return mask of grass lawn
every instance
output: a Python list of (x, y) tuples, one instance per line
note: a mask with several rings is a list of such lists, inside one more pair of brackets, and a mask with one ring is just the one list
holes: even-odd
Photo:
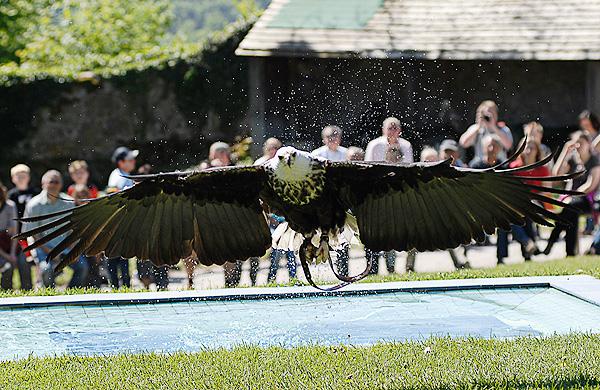
[(538, 262), (531, 261), (515, 264), (502, 264), (492, 268), (470, 269), (466, 269), (449, 272), (427, 273), (419, 273), (413, 272), (405, 274), (395, 274), (384, 276), (370, 276), (362, 280), (366, 282), (401, 281), (434, 280), (445, 279), (497, 278), (502, 277), (539, 276), (548, 276), (567, 275), (584, 274), (600, 278), (600, 255), (598, 256), (585, 256), (573, 257), (557, 260)]
[(338, 389), (408, 388), (415, 389), (442, 388), (597, 388), (600, 384), (600, 336), (578, 334), (543, 338), (521, 338), (512, 340), (452, 339), (430, 339), (422, 342), (390, 343), (366, 347), (327, 347), (317, 346), (288, 349), (274, 347), (265, 349), (251, 346), (242, 346), (229, 351), (224, 349), (191, 354), (181, 353), (170, 355), (147, 354), (94, 357), (29, 358), (21, 361), (0, 363), (0, 389), (37, 388), (50, 389), (87, 388), (240, 389), (299, 389), (328, 388)]
[[(92, 357), (74, 357), (30, 358), (13, 362), (0, 362), (0, 389), (25, 388), (61, 389), (66, 388), (162, 388), (166, 389), (211, 388), (267, 388), (272, 389), (305, 388), (415, 388), (600, 388), (600, 335), (575, 334), (541, 338), (519, 338), (510, 340), (456, 339), (445, 338), (403, 343), (385, 343), (368, 347), (332, 347), (316, 346), (287, 349), (278, 347), (262, 348), (251, 346), (241, 346), (231, 350), (209, 350), (196, 353), (180, 353), (169, 355), (145, 354)], [(490, 269), (463, 270), (449, 273), (418, 273), (366, 278), (365, 282), (552, 275), (585, 274), (600, 278), (600, 257), (579, 257), (563, 260), (505, 265)], [(19, 292), (1, 292), (0, 296), (67, 294), (99, 291), (93, 290), (40, 290), (24, 294)], [(132, 292), (126, 289), (119, 292)]]

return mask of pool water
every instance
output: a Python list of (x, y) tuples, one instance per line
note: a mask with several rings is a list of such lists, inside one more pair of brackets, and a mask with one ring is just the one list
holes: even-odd
[(338, 344), (367, 345), (382, 341), (396, 341), (422, 339), (432, 336), (503, 338), (527, 335), (536, 336), (567, 333), (573, 331), (600, 332), (600, 307), (571, 296), (552, 288), (504, 288), (496, 289), (463, 290), (432, 292), (393, 292), (376, 294), (269, 299), (200, 301), (169, 303), (105, 305), (101, 306), (59, 306), (0, 309), (0, 360), (25, 357), (31, 354), (38, 356), (61, 354), (87, 355), (155, 351), (159, 352), (196, 351), (207, 348), (230, 347), (241, 344), (294, 346), (309, 344)]

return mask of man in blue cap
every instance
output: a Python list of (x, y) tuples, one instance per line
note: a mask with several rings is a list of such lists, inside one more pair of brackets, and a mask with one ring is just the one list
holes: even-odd
[(139, 154), (139, 150), (131, 150), (126, 147), (119, 147), (113, 152), (112, 159), (113, 163), (116, 164), (116, 168), (111, 173), (108, 181), (107, 192), (113, 192), (120, 191), (126, 188), (133, 186), (134, 182), (130, 179), (123, 177), (124, 175), (128, 175), (135, 170), (136, 158)]
[[(139, 154), (139, 150), (131, 150), (126, 147), (123, 146), (116, 148), (112, 155), (112, 160), (116, 167), (111, 173), (108, 180), (107, 193), (116, 192), (133, 186), (134, 182), (130, 179), (123, 177), (124, 175), (128, 175), (135, 170), (136, 158)], [(118, 269), (120, 269), (121, 274), (122, 286), (130, 287), (130, 280), (128, 260), (122, 257), (108, 258), (108, 268), (111, 287), (116, 288), (120, 287)]]

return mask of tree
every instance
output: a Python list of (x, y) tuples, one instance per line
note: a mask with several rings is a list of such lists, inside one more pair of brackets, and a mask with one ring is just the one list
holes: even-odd
[(167, 42), (167, 31), (173, 16), (167, 0), (81, 0), (77, 1), (61, 0), (42, 10), (37, 23), (29, 27), (24, 36), (27, 41), (26, 47), (16, 52), (22, 66), (48, 69), (63, 68), (73, 72), (116, 66), (120, 64), (151, 59), (155, 57), (162, 57), (163, 49), (173, 42)]
[(173, 18), (172, 8), (169, 0), (34, 0), (37, 2), (48, 1), (48, 6), (37, 8), (35, 14), (29, 17), (20, 36), (21, 47), (15, 50), (13, 61), (0, 66), (0, 75), (4, 84), (14, 78), (43, 78), (47, 76), (71, 78), (88, 71), (105, 76), (122, 74), (132, 69), (143, 69), (153, 66), (161, 66), (171, 60), (185, 57), (187, 53), (192, 53), (198, 50), (199, 45), (184, 44), (182, 39), (169, 33), (169, 28)]
[(17, 50), (24, 48), (26, 42), (24, 35), (30, 25), (34, 24), (38, 16), (38, 11), (47, 6), (49, 0), (0, 0), (0, 63), (19, 60), (16, 54)]

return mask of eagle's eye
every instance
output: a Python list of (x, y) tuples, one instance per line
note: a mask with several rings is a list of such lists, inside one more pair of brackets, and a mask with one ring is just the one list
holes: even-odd
[(283, 155), (279, 155), (278, 157), (281, 162), (284, 158), (284, 156)]
[(297, 152), (295, 151), (291, 153), (292, 158), (293, 157), (296, 157)]

